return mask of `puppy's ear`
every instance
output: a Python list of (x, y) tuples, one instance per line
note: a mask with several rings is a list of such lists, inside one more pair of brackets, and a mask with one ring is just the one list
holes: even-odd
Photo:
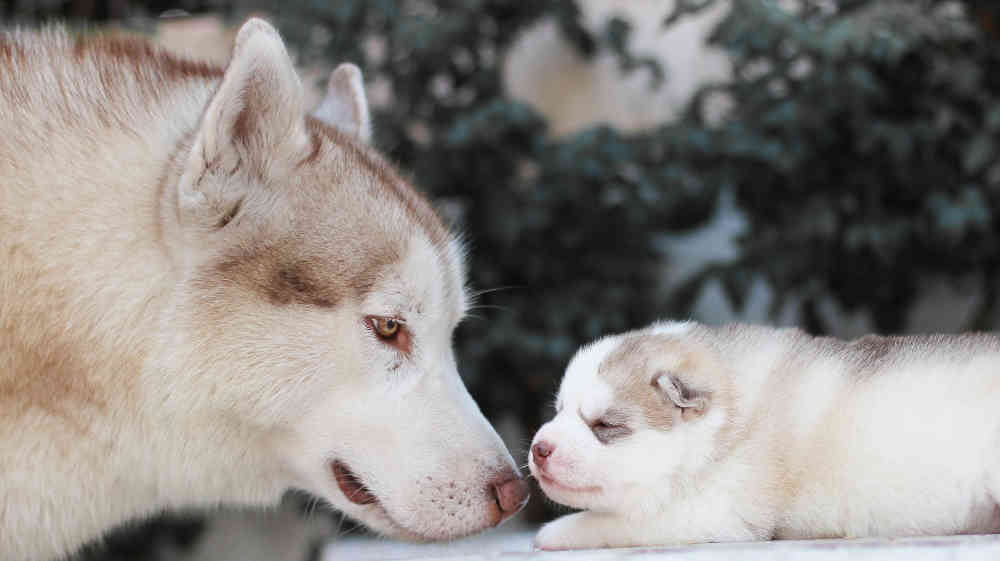
[(338, 66), (331, 74), (328, 83), (326, 96), (317, 108), (312, 112), (312, 116), (349, 135), (353, 135), (363, 142), (369, 143), (371, 135), (371, 121), (360, 69), (355, 64), (345, 63)]
[(653, 386), (659, 389), (665, 397), (675, 406), (680, 409), (684, 420), (690, 420), (701, 416), (707, 411), (710, 403), (710, 392), (696, 390), (689, 386), (676, 374), (669, 372), (661, 372), (654, 377), (652, 382)]

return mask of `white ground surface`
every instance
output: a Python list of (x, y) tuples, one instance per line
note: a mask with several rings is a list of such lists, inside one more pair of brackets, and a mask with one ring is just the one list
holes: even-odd
[(1000, 561), (1000, 535), (888, 539), (786, 541), (729, 544), (711, 544), (666, 548), (640, 548), (555, 552), (537, 552), (530, 549), (534, 529), (522, 527), (505, 528), (448, 544), (406, 544), (365, 537), (347, 537), (327, 545), (322, 561), (372, 561), (440, 559), (450, 561), (520, 560), (543, 561), (573, 560), (602, 561), (620, 560), (641, 561), (782, 561), (787, 560), (820, 561)]

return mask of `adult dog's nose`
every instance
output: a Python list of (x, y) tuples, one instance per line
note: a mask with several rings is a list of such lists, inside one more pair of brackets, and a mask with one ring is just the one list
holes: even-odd
[(498, 524), (520, 511), (528, 501), (530, 494), (530, 488), (527, 482), (511, 469), (501, 473), (488, 484), (499, 510), (495, 519), (494, 525)]
[(544, 467), (547, 460), (554, 450), (555, 446), (544, 440), (535, 444), (532, 448), (532, 457), (535, 464), (539, 467)]

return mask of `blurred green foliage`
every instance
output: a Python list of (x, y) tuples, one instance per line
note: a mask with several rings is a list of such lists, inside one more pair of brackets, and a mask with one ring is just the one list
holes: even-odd
[(546, 401), (572, 352), (583, 342), (608, 332), (625, 330), (650, 320), (663, 310), (658, 289), (665, 257), (652, 242), (658, 232), (696, 226), (709, 216), (715, 201), (716, 181), (702, 170), (701, 147), (692, 147), (685, 138), (668, 131), (630, 137), (601, 126), (564, 140), (552, 139), (540, 114), (504, 95), (500, 66), (502, 53), (518, 35), (544, 15), (553, 18), (584, 55), (610, 48), (625, 69), (645, 69), (658, 81), (663, 72), (653, 59), (633, 56), (626, 47), (630, 27), (622, 20), (612, 20), (602, 33), (591, 34), (581, 26), (578, 6), (573, 1), (523, 2), (504, 0), (413, 2), (403, 0), (349, 1), (337, 3), (290, 1), (285, 32), (308, 51), (317, 26), (331, 39), (311, 54), (360, 64), (369, 82), (388, 82), (393, 102), (375, 109), (375, 144), (415, 177), (415, 182), (451, 212), (468, 241), (471, 286), (483, 291), (469, 321), (460, 329), (457, 340), (460, 366), (472, 391), (487, 414), (510, 413), (530, 430), (539, 425)]
[[(709, 40), (731, 56), (736, 71), (729, 82), (707, 86), (691, 101), (682, 118), (640, 134), (626, 135), (601, 126), (564, 139), (553, 139), (537, 112), (504, 96), (499, 57), (520, 32), (543, 16), (553, 17), (586, 55), (604, 47), (617, 55), (624, 69), (647, 70), (655, 83), (664, 76), (656, 62), (628, 52), (628, 23), (615, 19), (593, 34), (582, 28), (575, 2), (357, 0), (335, 3), (290, 0), (285, 30), (315, 55), (360, 63), (369, 80), (389, 83), (393, 101), (375, 110), (376, 144), (457, 217), (470, 243), (471, 284), (488, 291), (478, 299), (485, 306), (460, 331), (457, 343), (463, 373), (486, 413), (510, 412), (533, 431), (567, 361), (578, 345), (605, 333), (633, 328), (660, 316), (685, 317), (705, 281), (719, 278), (736, 307), (742, 306), (753, 276), (763, 276), (776, 289), (776, 305), (792, 294), (803, 299), (807, 328), (825, 330), (815, 311), (818, 300), (831, 294), (844, 309), (870, 309), (880, 331), (900, 330), (922, 274), (982, 275), (991, 288), (983, 319), (995, 300), (998, 237), (992, 217), (1000, 195), (1000, 163), (997, 159), (1000, 125), (1000, 50), (991, 34), (990, 4), (879, 0), (836, 3), (802, 0), (796, 10), (768, 0), (736, 0)], [(667, 299), (658, 285), (668, 257), (657, 251), (657, 237), (705, 224), (722, 190), (734, 193), (750, 224), (739, 260), (703, 270)], [(715, 5), (717, 0), (685, 0), (663, 22), (667, 26)], [(721, 123), (706, 119), (709, 103), (723, 99), (731, 108)], [(330, 39), (318, 48), (310, 38), (321, 27)]]
[[(824, 330), (814, 311), (818, 300), (829, 293), (847, 310), (869, 309), (880, 331), (900, 331), (921, 277), (934, 273), (956, 278), (970, 274), (980, 276), (987, 288), (986, 304), (971, 328), (988, 328), (996, 298), (998, 254), (997, 226), (993, 219), (1000, 196), (1000, 72), (1000, 52), (992, 24), (997, 8), (991, 4), (892, 0), (846, 2), (835, 12), (828, 2), (803, 1), (801, 13), (789, 13), (768, 0), (737, 1), (713, 34), (710, 42), (727, 50), (735, 65), (734, 79), (712, 91), (729, 96), (735, 104), (727, 122), (713, 132), (712, 150), (724, 156), (718, 163), (751, 222), (739, 261), (691, 280), (694, 285), (709, 275), (740, 278), (762, 273), (780, 293), (803, 296), (810, 329)], [(669, 127), (700, 129), (698, 115), (706, 98), (704, 92), (690, 107), (687, 119)]]

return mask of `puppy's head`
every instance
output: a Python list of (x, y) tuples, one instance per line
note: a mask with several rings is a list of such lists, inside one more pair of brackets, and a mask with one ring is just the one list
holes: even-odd
[(556, 399), (556, 417), (542, 427), (533, 439), (529, 460), (530, 470), (551, 500), (573, 507), (613, 512), (642, 503), (649, 494), (668, 497), (674, 485), (683, 484), (684, 478), (697, 473), (713, 456), (720, 431), (726, 426), (730, 397), (728, 377), (723, 365), (706, 341), (708, 330), (690, 323), (666, 323), (631, 333), (608, 337), (582, 348), (569, 364)]

